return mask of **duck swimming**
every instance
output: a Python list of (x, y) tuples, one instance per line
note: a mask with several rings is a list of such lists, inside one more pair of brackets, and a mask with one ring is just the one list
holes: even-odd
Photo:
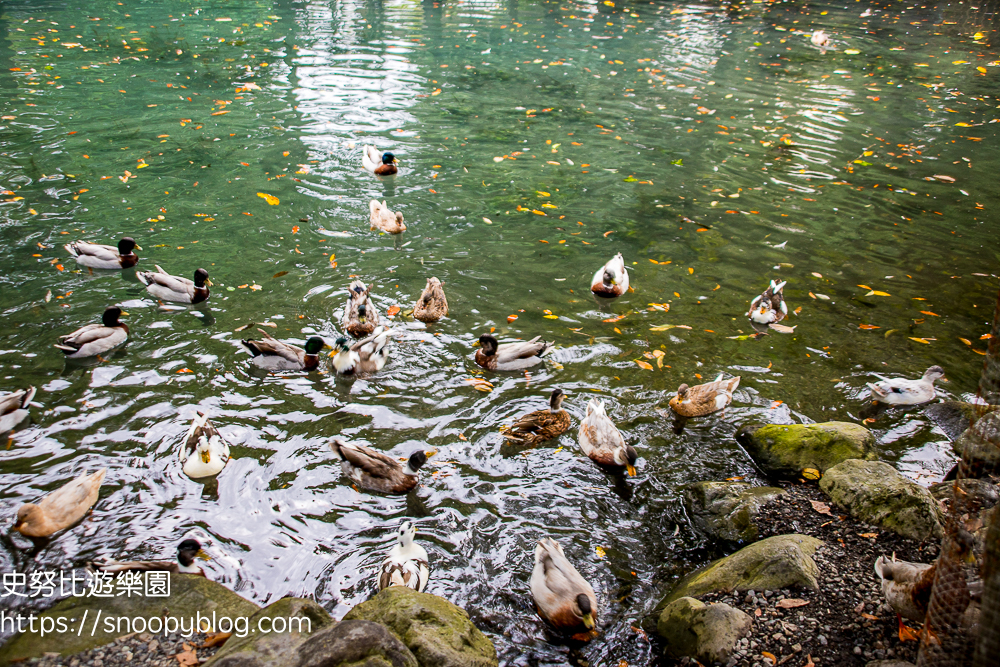
[(715, 381), (691, 387), (686, 384), (680, 385), (677, 391), (677, 395), (671, 398), (669, 402), (671, 408), (679, 415), (686, 417), (697, 417), (707, 415), (725, 408), (731, 403), (733, 393), (739, 385), (740, 379), (739, 375), (724, 381), (721, 372)]
[(317, 336), (310, 337), (306, 342), (304, 350), (292, 344), (277, 340), (262, 330), (257, 329), (264, 336), (264, 340), (241, 340), (242, 344), (250, 351), (253, 356), (251, 363), (260, 368), (271, 371), (310, 371), (316, 369), (319, 364), (319, 354), (327, 345), (323, 339)]
[(936, 392), (934, 384), (936, 380), (944, 378), (945, 372), (941, 366), (935, 365), (928, 368), (920, 379), (914, 380), (902, 378), (889, 378), (873, 373), (881, 381), (877, 383), (867, 383), (873, 399), (880, 402), (892, 405), (916, 405), (929, 402), (935, 398)]
[(97, 501), (101, 485), (107, 472), (105, 467), (89, 475), (83, 475), (71, 481), (42, 498), (38, 503), (25, 503), (19, 508), (14, 528), (27, 537), (39, 538), (48, 537), (79, 522)]
[(390, 211), (385, 201), (380, 203), (376, 200), (370, 200), (370, 227), (373, 231), (377, 229), (392, 234), (399, 234), (406, 230), (406, 226), (403, 221), (402, 213)]
[(616, 298), (627, 292), (629, 288), (629, 275), (624, 263), (622, 254), (618, 253), (593, 275), (591, 289), (595, 295), (607, 298)]
[(137, 272), (136, 276), (146, 287), (148, 293), (161, 301), (195, 304), (208, 300), (210, 294), (208, 287), (212, 284), (208, 279), (208, 272), (201, 267), (195, 271), (193, 280), (169, 274), (159, 266), (155, 265), (156, 272)]
[(426, 286), (414, 306), (413, 313), (414, 318), (424, 323), (433, 323), (448, 315), (448, 303), (443, 290), (443, 284), (437, 277), (429, 277)]
[(536, 445), (547, 440), (557, 437), (568, 430), (571, 424), (571, 420), (567, 411), (560, 407), (566, 396), (561, 389), (555, 388), (551, 393), (549, 400), (549, 409), (534, 411), (524, 415), (502, 433), (503, 437), (508, 439), (519, 445)]
[(593, 397), (588, 404), (586, 416), (580, 426), (578, 435), (581, 451), (596, 463), (604, 466), (626, 468), (629, 476), (635, 476), (635, 463), (638, 457), (637, 452), (631, 445), (627, 445), (621, 433), (606, 413), (603, 401)]
[(204, 570), (194, 562), (197, 557), (207, 557), (201, 545), (196, 539), (185, 539), (178, 545), (177, 561), (108, 561), (96, 562), (89, 564), (89, 569), (101, 572), (115, 574), (128, 571), (166, 571), (174, 574), (181, 573), (206, 576)]
[(788, 310), (783, 298), (783, 288), (787, 281), (777, 283), (771, 280), (768, 288), (752, 301), (747, 315), (753, 322), (764, 325), (780, 322), (787, 316)]
[(558, 630), (569, 633), (580, 633), (592, 631), (597, 623), (598, 605), (593, 589), (566, 557), (560, 544), (551, 538), (544, 538), (537, 543), (534, 555), (534, 566), (530, 581), (530, 588), (540, 617)]
[(393, 331), (380, 326), (372, 335), (349, 346), (346, 338), (338, 338), (333, 348), (337, 351), (331, 354), (335, 371), (339, 374), (352, 375), (363, 373), (373, 373), (382, 369), (388, 358), (388, 351), (387, 344)]
[(218, 430), (209, 421), (207, 415), (202, 412), (198, 412), (187, 434), (179, 456), (183, 471), (190, 479), (198, 479), (218, 475), (226, 466), (230, 457), (229, 445), (222, 438)]
[(404, 521), (398, 531), (397, 544), (393, 546), (388, 556), (381, 564), (377, 580), (377, 587), (379, 591), (392, 586), (404, 586), (422, 593), (426, 586), (429, 576), (429, 560), (426, 550), (420, 545), (414, 542), (416, 527), (409, 521)]
[(552, 347), (552, 343), (540, 340), (541, 336), (537, 336), (529, 341), (520, 341), (499, 345), (496, 338), (489, 334), (482, 334), (478, 341), (480, 348), (475, 355), (475, 360), (478, 365), (488, 370), (508, 371), (525, 369), (541, 363), (543, 354)]
[(89, 324), (69, 334), (60, 337), (60, 342), (54, 346), (63, 351), (66, 358), (76, 359), (96, 356), (107, 352), (126, 341), (130, 331), (125, 324), (119, 322), (119, 317), (124, 314), (116, 305), (106, 308), (102, 316), (102, 324)]
[(135, 266), (139, 259), (133, 250), (137, 249), (142, 250), (131, 237), (123, 237), (118, 243), (117, 247), (80, 241), (73, 242), (64, 246), (68, 253), (73, 257), (79, 265), (91, 268), (118, 270)]
[(341, 463), (343, 474), (361, 488), (383, 493), (406, 494), (418, 485), (418, 472), (427, 460), (428, 454), (421, 450), (416, 450), (409, 457), (405, 465), (401, 465), (396, 459), (376, 450), (364, 446), (349, 443), (339, 438), (335, 438), (330, 442), (330, 447)]
[(368, 171), (377, 175), (383, 176), (397, 174), (397, 169), (395, 156), (390, 152), (381, 153), (372, 145), (363, 146), (362, 163), (363, 167)]
[(0, 396), (0, 434), (6, 433), (10, 431), (28, 417), (29, 413), (28, 409), (32, 402), (36, 392), (35, 387), (29, 386), (28, 388), (16, 391)]
[(370, 286), (366, 286), (362, 280), (355, 280), (350, 285), (342, 323), (343, 328), (351, 335), (357, 338), (361, 338), (370, 335), (379, 324), (379, 314), (370, 297)]

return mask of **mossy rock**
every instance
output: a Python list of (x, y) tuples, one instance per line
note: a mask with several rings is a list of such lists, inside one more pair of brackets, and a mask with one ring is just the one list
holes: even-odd
[[(282, 619), (286, 632), (250, 632), (242, 638), (235, 634), (227, 640), (226, 644), (206, 663), (206, 667), (248, 667), (259, 664), (274, 667), (293, 667), (299, 663), (299, 647), (305, 640), (333, 622), (331, 616), (315, 602), (299, 598), (283, 598), (252, 614), (248, 627), (255, 630), (260, 627), (261, 619)], [(273, 627), (272, 621), (264, 624), (267, 629)]]
[(852, 459), (830, 468), (820, 481), (820, 488), (839, 506), (847, 510), (853, 517), (905, 537), (919, 541), (942, 537), (942, 515), (937, 503), (928, 490), (903, 476), (891, 466), (883, 462)]
[(399, 586), (384, 589), (371, 599), (355, 607), (345, 616), (344, 620), (369, 620), (384, 625), (412, 652), (421, 667), (497, 667), (498, 661), (496, 650), (488, 638), (472, 624), (467, 612), (440, 597)]
[(782, 478), (798, 478), (804, 469), (811, 468), (823, 472), (848, 459), (874, 460), (875, 438), (869, 430), (857, 424), (835, 421), (815, 424), (767, 425), (752, 424), (741, 427), (736, 434), (737, 441), (743, 446), (758, 465), (767, 473)]
[(260, 607), (219, 584), (199, 575), (170, 574), (170, 597), (118, 596), (109, 598), (85, 597), (71, 597), (62, 600), (38, 616), (42, 618), (65, 619), (70, 628), (76, 628), (87, 613), (84, 632), (54, 632), (43, 637), (35, 633), (23, 633), (8, 641), (0, 650), (0, 667), (51, 652), (66, 656), (111, 643), (118, 637), (133, 631), (122, 626), (109, 628), (103, 619), (94, 630), (92, 619), (103, 618), (126, 618), (161, 619), (165, 616), (181, 619), (194, 619), (198, 616), (211, 618), (214, 611), (217, 619), (223, 617), (235, 618), (252, 616)]
[(752, 624), (750, 615), (723, 603), (709, 605), (690, 597), (682, 597), (667, 605), (658, 618), (657, 632), (664, 641), (666, 650), (673, 658), (690, 657), (704, 664), (727, 663), (734, 652), (738, 641), (750, 632)]
[(755, 541), (760, 533), (755, 519), (763, 507), (783, 494), (781, 488), (771, 487), (757, 487), (741, 482), (730, 482), (702, 481), (690, 485), (684, 488), (685, 504), (695, 526), (711, 538), (728, 542), (747, 543)]

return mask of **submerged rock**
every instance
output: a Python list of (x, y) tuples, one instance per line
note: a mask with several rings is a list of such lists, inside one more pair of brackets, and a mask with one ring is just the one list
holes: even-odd
[(972, 477), (981, 477), (988, 474), (1000, 472), (1000, 412), (991, 412), (980, 419), (972, 426), (962, 433), (960, 437), (952, 443), (953, 449), (958, 456), (962, 457), (969, 466), (969, 471)]
[(724, 663), (731, 657), (738, 641), (750, 632), (752, 622), (749, 615), (726, 604), (721, 603), (709, 605), (690, 597), (682, 597), (666, 605), (657, 622), (657, 633), (664, 639), (666, 651), (675, 658), (687, 656), (705, 664)]
[(941, 428), (950, 440), (955, 440), (985, 414), (1000, 409), (996, 406), (978, 405), (966, 402), (948, 400), (929, 405), (924, 408), (924, 412), (935, 424)]
[(249, 620), (249, 628), (256, 629), (263, 618), (272, 619), (265, 624), (269, 629), (279, 620), (288, 631), (263, 633), (252, 632), (243, 637), (232, 635), (219, 651), (206, 663), (207, 667), (293, 667), (299, 664), (301, 649), (304, 642), (325, 627), (332, 624), (333, 620), (325, 610), (313, 601), (299, 598), (283, 598), (254, 613)]
[(421, 667), (496, 667), (498, 663), (497, 653), (491, 641), (472, 624), (467, 612), (440, 597), (398, 586), (385, 589), (369, 600), (355, 607), (345, 616), (344, 620), (369, 620), (384, 625), (412, 652)]
[(882, 462), (852, 459), (830, 468), (820, 481), (820, 488), (838, 505), (844, 508), (855, 518), (881, 527), (904, 537), (920, 541), (942, 536), (942, 517), (937, 503), (928, 490), (903, 476), (891, 466)]
[(763, 506), (780, 496), (784, 491), (775, 487), (754, 487), (744, 482), (722, 482), (706, 481), (689, 485), (684, 490), (685, 505), (696, 527), (712, 538), (734, 542), (748, 543), (757, 539), (760, 531), (754, 520)]
[(874, 437), (868, 429), (856, 424), (844, 422), (826, 422), (815, 424), (768, 425), (751, 424), (741, 427), (736, 434), (736, 439), (764, 471), (775, 476), (790, 478), (797, 478), (805, 468), (812, 468), (822, 472), (848, 459), (874, 459)]

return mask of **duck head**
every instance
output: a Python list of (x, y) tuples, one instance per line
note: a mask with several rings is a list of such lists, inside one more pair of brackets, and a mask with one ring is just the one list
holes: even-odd
[(194, 283), (196, 288), (203, 288), (207, 286), (211, 286), (212, 284), (208, 279), (208, 272), (202, 268), (198, 268), (194, 274)]
[(196, 557), (201, 556), (207, 558), (207, 554), (202, 550), (202, 546), (197, 540), (188, 538), (182, 541), (178, 547), (178, 562), (185, 567), (191, 567)]
[(589, 597), (585, 594), (578, 594), (574, 601), (574, 611), (582, 620), (583, 625), (588, 629), (593, 629), (595, 625), (592, 606)]
[(498, 347), (498, 343), (495, 337), (489, 334), (482, 334), (479, 338), (478, 342), (482, 349), (483, 353), (487, 356), (492, 356), (496, 354)]
[(689, 386), (685, 383), (678, 387), (677, 396), (678, 400), (684, 400), (687, 396), (689, 390)]
[(104, 312), (102, 316), (102, 322), (105, 327), (115, 327), (122, 326), (118, 319), (123, 315), (128, 315), (116, 306), (109, 306)]
[(560, 410), (562, 402), (565, 398), (564, 392), (560, 389), (556, 388), (551, 393), (549, 401), (550, 408), (550, 412), (556, 412)]
[(123, 237), (118, 243), (118, 249), (119, 255), (124, 256), (131, 255), (135, 249), (142, 250), (131, 237)]
[(401, 549), (406, 549), (413, 543), (417, 529), (410, 521), (404, 521), (400, 526), (397, 539)]
[(928, 368), (923, 375), (923, 379), (933, 382), (939, 379), (944, 379), (945, 372), (943, 368), (937, 364)]
[(362, 304), (358, 306), (358, 314), (359, 322), (364, 323), (366, 322), (367, 312), (367, 308), (366, 304)]
[(408, 459), (403, 472), (410, 475), (416, 475), (418, 470), (426, 463), (428, 456), (423, 450), (417, 450), (412, 453)]
[(636, 476), (635, 464), (638, 458), (637, 450), (631, 445), (627, 445), (615, 451), (614, 455), (614, 459), (617, 464), (626, 468), (629, 476)]
[(396, 159), (394, 155), (390, 152), (385, 152), (382, 156), (382, 160), (383, 164), (392, 164), (396, 163)]
[(40, 508), (36, 505), (32, 503), (27, 503), (19, 507), (13, 528), (24, 533), (24, 529), (27, 524), (40, 523), (42, 518)]
[(304, 348), (307, 355), (312, 356), (318, 355), (324, 348), (329, 347), (321, 337), (313, 336), (307, 340)]

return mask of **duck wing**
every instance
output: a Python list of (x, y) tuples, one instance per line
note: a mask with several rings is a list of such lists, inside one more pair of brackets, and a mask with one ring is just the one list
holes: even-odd
[(195, 287), (192, 280), (178, 276), (174, 276), (166, 272), (160, 267), (156, 266), (157, 272), (137, 272), (136, 275), (141, 282), (148, 287), (157, 285), (176, 293), (193, 295)]
[(117, 247), (101, 244), (96, 244), (83, 241), (77, 241), (64, 246), (68, 253), (76, 258), (87, 256), (101, 262), (107, 262), (111, 263), (118, 262), (120, 258)]
[(363, 148), (362, 160), (362, 164), (365, 169), (369, 171), (373, 172), (382, 164), (382, 154), (373, 145), (368, 145)]
[(38, 504), (40, 508), (46, 515), (52, 523), (64, 527), (72, 524), (79, 520), (93, 505), (97, 500), (100, 487), (107, 472), (106, 468), (103, 468), (90, 475), (84, 474), (44, 497)]
[(382, 453), (367, 447), (359, 445), (351, 445), (334, 441), (330, 446), (340, 458), (354, 468), (372, 477), (384, 479), (389, 479), (401, 470), (401, 466), (398, 461)]
[(29, 387), (26, 389), (20, 390), (9, 393), (0, 397), (0, 415), (6, 415), (18, 410), (26, 408), (33, 399), (37, 390), (33, 387)]
[(381, 566), (378, 583), (380, 590), (393, 586), (404, 586), (421, 592), (426, 585), (429, 574), (429, 564), (427, 560), (422, 560), (418, 558), (400, 559), (390, 556), (384, 560)]
[(502, 364), (514, 362), (521, 359), (525, 359), (536, 356), (540, 356), (552, 346), (552, 343), (540, 340), (541, 336), (537, 336), (529, 341), (522, 341), (511, 343), (502, 344), (498, 346), (496, 355), (498, 364)]
[(248, 348), (255, 357), (260, 356), (273, 356), (280, 357), (291, 363), (304, 364), (305, 360), (305, 351), (299, 347), (277, 340), (262, 330), (258, 329), (264, 337), (262, 340), (242, 340), (241, 343)]

